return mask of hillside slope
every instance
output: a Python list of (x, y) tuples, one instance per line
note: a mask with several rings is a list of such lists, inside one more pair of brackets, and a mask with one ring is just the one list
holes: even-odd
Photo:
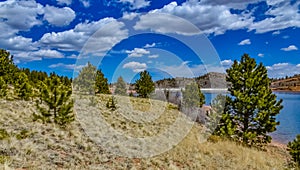
[[(285, 149), (272, 146), (268, 146), (265, 151), (261, 151), (244, 147), (232, 142), (225, 141), (209, 142), (200, 142), (199, 135), (203, 128), (198, 124), (194, 124), (186, 137), (176, 145), (171, 146), (171, 150), (152, 157), (144, 158), (120, 156), (112, 154), (102, 144), (98, 144), (88, 136), (89, 133), (84, 129), (78, 112), (74, 122), (64, 130), (53, 124), (45, 124), (38, 122), (33, 122), (31, 116), (35, 109), (33, 102), (0, 100), (0, 115), (1, 132), (6, 131), (9, 133), (0, 140), (0, 168), (9, 169), (103, 169), (216, 169), (285, 169), (290, 158)], [(85, 96), (80, 97), (83, 103), (93, 101), (90, 105), (101, 111), (89, 114), (95, 114), (95, 121), (97, 116), (102, 117), (111, 127), (120, 132), (135, 138), (153, 136), (163, 132), (179, 118), (184, 117), (173, 105), (159, 101), (125, 97), (116, 97), (118, 109), (115, 111), (108, 110), (105, 106), (109, 96), (102, 95), (92, 99)], [(145, 120), (150, 114), (155, 121)], [(131, 105), (124, 106), (124, 102), (129, 101)], [(108, 146), (117, 144), (108, 142)], [(132, 121), (135, 118), (141, 118), (140, 120)], [(160, 107), (165, 107), (161, 113)], [(136, 123), (141, 120), (144, 123)], [(175, 136), (169, 136), (171, 140)], [(112, 138), (107, 140), (115, 139), (113, 135)], [(155, 115), (158, 111), (160, 115)], [(134, 112), (129, 110), (133, 108)], [(146, 152), (148, 148), (144, 148)]]
[(300, 75), (296, 75), (288, 78), (283, 79), (275, 80), (271, 83), (271, 86), (272, 90), (277, 91), (299, 91), (300, 93)]

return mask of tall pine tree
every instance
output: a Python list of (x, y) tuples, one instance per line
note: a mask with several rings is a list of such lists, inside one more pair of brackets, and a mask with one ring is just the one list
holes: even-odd
[(116, 87), (114, 93), (120, 95), (126, 95), (127, 93), (126, 84), (122, 77), (120, 76), (117, 81), (116, 83)]
[(74, 79), (74, 85), (75, 89), (81, 92), (91, 94), (95, 93), (95, 75), (97, 70), (96, 67), (89, 62), (88, 61), (87, 66), (86, 66), (81, 69), (78, 76)]
[(241, 58), (241, 62), (234, 61), (233, 65), (226, 71), (228, 75), (226, 79), (232, 84), (228, 89), (232, 97), (229, 100), (227, 104), (229, 105), (226, 112), (236, 126), (235, 132), (237, 139), (247, 145), (259, 145), (271, 142), (271, 138), (268, 134), (275, 131), (278, 124), (275, 117), (283, 107), (281, 104), (282, 100), (276, 101), (276, 95), (272, 93), (271, 89), (269, 88), (270, 84), (270, 79), (268, 78), (266, 66), (265, 68), (262, 63), (257, 65), (255, 59), (251, 58), (245, 53)]
[(202, 107), (202, 106), (205, 102), (205, 97), (203, 93), (201, 91), (199, 87), (196, 83), (192, 82), (194, 83), (189, 84), (185, 86), (185, 90), (182, 90), (183, 104), (183, 106), (187, 108), (196, 107)]
[(95, 83), (95, 92), (98, 93), (104, 94), (108, 94), (110, 93), (109, 88), (107, 77), (106, 79), (105, 77), (101, 70), (97, 70), (96, 72)]
[(97, 70), (97, 68), (89, 62), (88, 62), (87, 66), (83, 67), (79, 74), (74, 80), (74, 85), (75, 89), (80, 91), (81, 92), (90, 94), (97, 93), (101, 93), (108, 94), (110, 93), (109, 89), (108, 82), (107, 78), (104, 77), (104, 75), (101, 70)]
[(146, 98), (150, 96), (149, 95), (155, 90), (155, 85), (153, 81), (152, 82), (152, 78), (148, 71), (144, 70), (146, 71), (144, 71), (140, 73), (140, 78), (134, 83), (136, 83), (135, 88), (140, 97)]

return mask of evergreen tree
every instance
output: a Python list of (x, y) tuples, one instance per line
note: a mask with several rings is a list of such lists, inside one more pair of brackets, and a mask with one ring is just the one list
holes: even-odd
[(126, 95), (127, 93), (126, 84), (122, 77), (120, 76), (117, 81), (115, 91), (114, 93), (120, 95)]
[(97, 70), (96, 72), (95, 83), (95, 92), (98, 93), (106, 94), (110, 94), (108, 82), (107, 78), (105, 78), (105, 77), (101, 70)]
[(74, 115), (72, 109), (74, 104), (72, 99), (71, 98), (72, 91), (70, 86), (68, 86), (64, 85), (58, 77), (54, 76), (46, 79), (45, 82), (41, 83), (42, 88), (41, 89), (41, 98), (43, 102), (43, 105), (38, 102), (36, 103), (37, 109), (38, 109), (40, 113), (38, 114), (34, 114), (34, 120), (38, 120), (39, 119), (43, 121), (43, 123), (48, 122), (53, 122), (63, 126), (70, 122), (74, 120)]
[(74, 87), (81, 92), (88, 93), (88, 94), (99, 93), (109, 94), (110, 93), (109, 89), (108, 82), (107, 78), (104, 77), (104, 75), (101, 70), (97, 70), (95, 66), (93, 66), (89, 61), (87, 65), (88, 66), (83, 67), (79, 74), (74, 80)]
[(17, 74), (17, 78), (15, 84), (15, 89), (17, 96), (24, 100), (29, 100), (29, 99), (32, 95), (33, 90), (32, 86), (31, 86), (27, 76), (24, 72), (20, 72)]
[(205, 97), (203, 93), (201, 91), (199, 87), (196, 83), (192, 82), (194, 83), (189, 84), (185, 86), (185, 90), (182, 90), (183, 104), (183, 105), (185, 108), (202, 107), (202, 106), (205, 102)]
[(7, 85), (2, 76), (0, 76), (0, 98), (5, 97), (7, 93)]
[(234, 60), (234, 64), (227, 71), (227, 81), (231, 83), (229, 90), (232, 98), (229, 98), (228, 105), (229, 105), (226, 113), (229, 118), (233, 120), (236, 128), (235, 132), (237, 139), (247, 145), (259, 145), (271, 142), (271, 137), (267, 134), (274, 131), (279, 123), (276, 121), (275, 117), (283, 107), (281, 104), (283, 100), (277, 101), (276, 99), (276, 95), (272, 93), (271, 89), (269, 88), (270, 82), (267, 73), (267, 69), (261, 63), (257, 66), (255, 59), (251, 58), (246, 54), (244, 54), (241, 59), (240, 63)]
[(232, 118), (229, 113), (229, 105), (230, 97), (228, 96), (223, 95), (219, 94), (212, 102), (211, 106), (212, 108), (211, 112), (209, 115), (209, 123), (208, 127), (210, 131), (211, 132), (215, 135), (217, 135), (223, 137), (230, 138), (234, 136), (235, 131), (236, 127), (233, 121), (232, 122)]
[(139, 95), (140, 96), (144, 98), (150, 97), (149, 96), (155, 89), (155, 85), (150, 74), (146, 70), (140, 73), (140, 79), (136, 80), (135, 85), (136, 83), (135, 88), (136, 90)]
[(15, 76), (15, 74), (18, 70), (18, 69), (13, 62), (13, 56), (11, 56), (9, 52), (5, 50), (1, 49), (0, 50), (0, 75), (6, 83), (7, 84), (13, 84)]
[(75, 89), (80, 90), (78, 91), (86, 93), (90, 94), (93, 94), (95, 91), (95, 75), (97, 70), (95, 66), (94, 66), (89, 62), (88, 61), (87, 66), (83, 67), (81, 71), (80, 69), (79, 75), (74, 79), (74, 85)]
[(287, 148), (288, 146), (288, 150), (293, 159), (296, 164), (300, 167), (300, 133), (293, 141), (288, 143)]

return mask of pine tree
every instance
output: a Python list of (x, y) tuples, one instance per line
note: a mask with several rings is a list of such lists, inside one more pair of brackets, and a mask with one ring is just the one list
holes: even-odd
[(79, 75), (74, 79), (74, 85), (75, 89), (80, 91), (81, 92), (85, 93), (92, 94), (95, 92), (95, 78), (96, 72), (97, 70), (95, 66), (94, 66), (89, 62), (88, 61), (87, 66), (83, 67), (81, 71), (80, 69)]
[(113, 93), (120, 95), (126, 95), (127, 93), (126, 84), (122, 77), (120, 76), (117, 81), (116, 86), (115, 92)]
[(97, 70), (95, 66), (93, 66), (89, 61), (87, 65), (88, 66), (83, 67), (79, 74), (74, 80), (74, 85), (75, 89), (80, 91), (81, 92), (90, 94), (97, 93), (109, 94), (110, 93), (109, 89), (108, 82), (107, 78), (104, 77), (104, 75), (101, 70)]
[(7, 85), (2, 76), (0, 76), (0, 98), (5, 97), (7, 94)]
[(6, 83), (7, 84), (13, 84), (15, 78), (15, 74), (18, 70), (18, 69), (13, 62), (13, 56), (11, 56), (9, 52), (5, 50), (1, 49), (0, 50), (0, 75)]
[(140, 78), (134, 83), (136, 83), (135, 88), (136, 90), (139, 95), (140, 96), (144, 98), (148, 98), (151, 93), (155, 90), (155, 85), (150, 74), (146, 70), (140, 73)]
[(196, 83), (192, 82), (194, 83), (189, 84), (185, 86), (185, 90), (182, 90), (183, 104), (183, 105), (185, 108), (202, 107), (202, 106), (205, 102), (205, 97), (203, 93), (201, 91), (199, 87)]
[(15, 82), (15, 89), (17, 96), (24, 100), (29, 100), (32, 95), (33, 90), (32, 86), (31, 86), (27, 76), (24, 72), (20, 72), (17, 74), (17, 78)]
[(108, 82), (107, 78), (105, 78), (105, 77), (101, 70), (97, 70), (96, 72), (95, 83), (95, 92), (97, 93), (106, 94), (110, 94)]
[(300, 166), (300, 133), (293, 141), (289, 142), (287, 146), (288, 148), (288, 150), (294, 161), (298, 166), (299, 168)]
[(72, 91), (70, 86), (66, 86), (61, 82), (60, 78), (54, 76), (50, 78), (48, 78), (40, 85), (42, 86), (41, 91), (41, 98), (43, 102), (43, 105), (38, 102), (36, 103), (37, 109), (38, 109), (40, 113), (38, 114), (34, 114), (34, 120), (38, 120), (39, 119), (43, 121), (43, 123), (48, 122), (53, 122), (62, 126), (64, 126), (68, 123), (74, 120), (74, 115), (72, 111), (73, 105), (74, 104), (72, 99), (71, 98)]
[(276, 95), (272, 93), (271, 89), (269, 88), (270, 82), (267, 73), (267, 69), (261, 63), (257, 66), (255, 59), (251, 58), (246, 54), (244, 54), (241, 59), (240, 63), (234, 60), (234, 64), (227, 71), (228, 77), (225, 79), (232, 84), (228, 89), (232, 97), (228, 102), (228, 111), (227, 116), (231, 118), (236, 126), (235, 132), (237, 139), (247, 145), (259, 145), (271, 142), (271, 137), (267, 134), (275, 131), (278, 124), (275, 117), (283, 107), (281, 104), (283, 100), (277, 101), (276, 99)]
[(222, 137), (229, 138), (233, 137), (235, 132), (236, 127), (233, 121), (228, 109), (230, 98), (229, 96), (222, 95), (220, 94), (213, 100), (211, 105), (212, 107), (211, 113), (209, 115), (209, 124), (208, 126), (211, 133), (212, 131), (213, 135), (217, 135)]

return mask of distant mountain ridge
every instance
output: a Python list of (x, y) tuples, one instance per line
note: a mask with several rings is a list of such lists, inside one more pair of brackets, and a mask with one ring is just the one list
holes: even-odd
[(195, 82), (202, 88), (226, 88), (228, 87), (228, 83), (226, 81), (226, 75), (225, 73), (211, 72), (204, 75), (198, 77), (192, 78), (177, 77), (175, 78), (168, 78), (156, 81), (155, 84), (156, 88), (182, 88), (189, 84), (193, 82)]
[(272, 79), (272, 81), (271, 86), (270, 86), (273, 91), (296, 91), (300, 92), (300, 75), (298, 74), (295, 75), (290, 77), (287, 77), (279, 79)]

